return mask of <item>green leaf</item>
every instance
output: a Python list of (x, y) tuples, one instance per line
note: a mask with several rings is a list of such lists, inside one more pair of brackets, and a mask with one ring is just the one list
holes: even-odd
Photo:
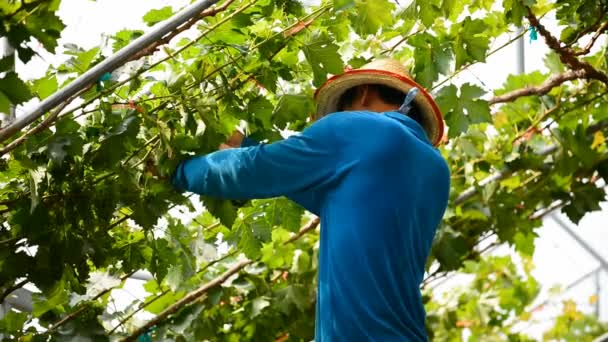
[(16, 333), (20, 331), (24, 328), (24, 325), (28, 319), (29, 314), (25, 312), (18, 312), (11, 310), (4, 315), (0, 321), (0, 332), (11, 334), (12, 333)]
[(167, 274), (164, 280), (169, 287), (174, 293), (179, 288), (183, 281), (183, 276), (182, 267), (179, 265), (172, 265), (170, 266), (169, 266)]
[(425, 32), (420, 34), (414, 35), (407, 42), (415, 48), (415, 57), (414, 72), (416, 80), (422, 85), (428, 88), (432, 86), (433, 82), (437, 80), (440, 74), (448, 74), (450, 63), (452, 57), (452, 53), (450, 47), (450, 42)]
[(272, 129), (272, 120), (273, 106), (271, 102), (262, 96), (259, 96), (250, 101), (247, 107), (247, 111), (252, 114), (253, 117), (261, 122), (262, 126), (266, 129)]
[(274, 199), (257, 201), (256, 200), (256, 205), (262, 205), (265, 207), (266, 217), (269, 222), (272, 226), (280, 226), (292, 232), (297, 232), (301, 227), (301, 219), (304, 212), (303, 208), (292, 201), (284, 197)]
[(58, 88), (58, 83), (55, 74), (50, 74), (38, 80), (34, 81), (34, 85), (33, 90), (37, 95), (40, 99), (44, 99), (53, 94)]
[(449, 128), (448, 135), (451, 139), (467, 131), (470, 124), (482, 123), (491, 121), (490, 109), (487, 101), (479, 99), (485, 92), (480, 87), (466, 83), (460, 89), (460, 94), (458, 94), (458, 89), (453, 85), (448, 86), (441, 89), (436, 97), (436, 101), (444, 115), (447, 124)]
[(453, 38), (453, 48), (455, 55), (456, 63), (455, 68), (458, 70), (464, 65), (476, 62), (484, 62), (485, 60), (486, 53), (489, 47), (490, 40), (485, 34), (487, 27), (486, 23), (480, 19), (472, 19), (468, 16), (464, 21), (451, 27), (451, 34)]
[(1, 91), (0, 92), (0, 113), (10, 114), (10, 107), (11, 103), (9, 98)]
[(487, 122), (491, 122), (491, 115), (488, 102), (480, 99), (486, 92), (478, 86), (465, 83), (460, 90), (460, 103), (466, 112), (472, 124)]
[(173, 11), (171, 6), (167, 6), (160, 9), (153, 9), (148, 12), (143, 16), (143, 20), (148, 26), (152, 26), (159, 22), (163, 21), (173, 16)]
[(19, 104), (27, 101), (33, 97), (27, 85), (19, 78), (15, 72), (8, 72), (0, 81), (0, 92), (4, 93), (13, 104)]
[(442, 270), (446, 271), (458, 269), (462, 264), (463, 257), (471, 250), (471, 246), (460, 234), (452, 233), (446, 233), (439, 236), (439, 237), (434, 243), (433, 250), (433, 254), (437, 259), (441, 266)]
[(524, 0), (526, 1), (518, 0), (503, 0), (503, 8), (505, 12), (507, 21), (517, 26), (521, 26), (522, 22), (522, 18), (527, 15), (527, 11), (526, 6), (531, 6), (535, 4), (537, 0)]
[(311, 260), (309, 255), (306, 251), (297, 250), (294, 254), (294, 258), (290, 272), (298, 274), (299, 273), (303, 273), (309, 271), (311, 264)]
[(315, 109), (314, 102), (310, 97), (302, 95), (291, 95), (282, 95), (279, 99), (278, 103), (272, 114), (273, 122), (280, 128), (284, 128), (288, 126), (288, 124), (298, 121), (304, 121), (309, 117), (314, 114)]
[(238, 232), (240, 236), (238, 243), (239, 248), (248, 258), (253, 259), (257, 259), (261, 254), (260, 250), (261, 250), (262, 245), (259, 239), (255, 237), (254, 231), (249, 227), (245, 225), (240, 225)]
[(376, 34), (380, 28), (393, 26), (394, 18), (392, 13), (395, 8), (395, 4), (388, 0), (376, 0), (372, 1), (362, 0), (355, 0), (355, 8), (350, 17), (352, 26), (355, 32), (362, 36), (365, 36), (371, 34)]
[(57, 41), (61, 33), (65, 26), (59, 17), (55, 13), (47, 11), (37, 11), (37, 15), (29, 16), (25, 22), (25, 26), (31, 35), (41, 42), (45, 49), (53, 54), (57, 45)]
[(15, 62), (15, 57), (14, 55), (11, 55), (7, 56), (0, 58), (0, 72), (3, 72), (8, 71), (14, 68)]
[(277, 291), (277, 299), (279, 303), (279, 308), (282, 312), (287, 313), (291, 312), (291, 307), (294, 306), (300, 311), (305, 311), (310, 304), (308, 300), (308, 296), (307, 289), (302, 285), (295, 284), (287, 287), (287, 288)]
[(251, 304), (252, 304), (252, 309), (250, 317), (252, 319), (256, 317), (261, 314), (262, 311), (266, 308), (270, 306), (270, 302), (267, 297), (258, 297), (253, 300)]
[(313, 84), (318, 87), (326, 80), (328, 74), (341, 74), (344, 70), (344, 65), (340, 55), (338, 52), (339, 46), (334, 43), (326, 34), (316, 34), (311, 37), (302, 47), (305, 56), (313, 71), (314, 78), (313, 80)]
[(107, 168), (114, 166), (125, 156), (130, 146), (135, 140), (137, 133), (139, 132), (141, 120), (136, 116), (127, 116), (124, 120), (110, 130), (102, 142), (100, 147), (95, 154), (92, 161), (96, 167)]
[(74, 57), (67, 61), (66, 64), (74, 69), (77, 73), (81, 74), (87, 71), (91, 66), (94, 60), (99, 56), (100, 52), (100, 48), (96, 47), (89, 50), (76, 52)]
[(517, 251), (529, 256), (533, 256), (535, 248), (534, 241), (536, 236), (534, 234), (530, 233), (525, 234), (521, 232), (517, 232), (514, 237), (515, 246)]
[(57, 282), (53, 288), (43, 294), (34, 293), (32, 297), (33, 301), (33, 309), (32, 313), (35, 317), (39, 317), (50, 310), (58, 310), (63, 311), (62, 305), (67, 304), (69, 298), (68, 293), (64, 287), (65, 285), (64, 280), (60, 280), (62, 281)]
[(183, 297), (183, 294), (179, 293), (168, 292), (161, 296), (157, 300), (151, 301), (152, 299), (157, 297), (157, 295), (152, 295), (146, 298), (146, 302), (150, 299), (150, 305), (146, 305), (145, 310), (153, 314), (159, 314), (168, 307), (176, 302)]
[(572, 194), (570, 203), (561, 210), (570, 218), (573, 223), (577, 224), (588, 212), (601, 210), (600, 203), (606, 199), (606, 193), (602, 188), (598, 188), (595, 184), (591, 183), (584, 184), (582, 183), (576, 183), (572, 189)]
[(145, 33), (141, 30), (121, 30), (116, 33), (113, 37), (114, 42), (112, 46), (114, 52), (119, 50), (126, 46), (132, 41), (138, 38)]
[(424, 26), (428, 27), (432, 25), (437, 18), (441, 17), (442, 11), (439, 5), (440, 0), (427, 1), (423, 0), (414, 0), (403, 12), (403, 16), (405, 20), (420, 20)]
[(214, 216), (218, 218), (223, 225), (229, 228), (232, 227), (237, 217), (237, 211), (231, 201), (224, 200), (207, 197), (204, 197), (204, 204), (207, 209)]
[(564, 66), (561, 62), (558, 54), (551, 50), (547, 54), (544, 59), (544, 63), (547, 68), (553, 73), (561, 73), (565, 71), (565, 67)]

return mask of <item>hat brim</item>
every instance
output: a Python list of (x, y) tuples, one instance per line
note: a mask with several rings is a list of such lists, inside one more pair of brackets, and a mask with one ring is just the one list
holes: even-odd
[(441, 112), (438, 106), (432, 97), (425, 89), (412, 79), (403, 75), (384, 70), (364, 69), (355, 69), (329, 78), (315, 93), (315, 99), (317, 103), (317, 119), (334, 112), (338, 110), (338, 102), (341, 96), (349, 89), (356, 86), (366, 84), (380, 84), (392, 87), (406, 93), (411, 89), (415, 87), (419, 89), (419, 93), (414, 100), (422, 112), (424, 120), (423, 125), (429, 139), (436, 147), (442, 140), (444, 129), (444, 124)]

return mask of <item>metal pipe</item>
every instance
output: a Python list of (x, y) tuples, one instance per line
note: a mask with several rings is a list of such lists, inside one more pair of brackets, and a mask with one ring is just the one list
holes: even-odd
[[(517, 40), (516, 45), (517, 53), (516, 57), (517, 63), (517, 74), (521, 75), (525, 73), (525, 60), (524, 39), (525, 35), (523, 35), (518, 39)], [(517, 33), (518, 35), (523, 34), (524, 30), (523, 28), (519, 28)]]
[(41, 102), (38, 106), (21, 117), (0, 131), (0, 142), (4, 141), (26, 126), (34, 121), (45, 113), (76, 94), (81, 90), (100, 79), (102, 75), (113, 70), (127, 62), (132, 56), (144, 49), (185, 23), (219, 1), (220, 0), (199, 0), (167, 20), (156, 25), (153, 30), (143, 35), (113, 55), (92, 68), (83, 74), (65, 87), (56, 92)]
[(600, 272), (597, 272), (594, 277), (596, 290), (596, 295), (594, 308), (595, 314), (598, 319), (602, 316), (599, 315), (601, 314), (600, 310), (601, 310), (600, 306), (601, 302), (601, 291), (602, 289), (600, 280), (601, 274)]
[(18, 310), (24, 312), (31, 312), (33, 309), (32, 294), (29, 290), (21, 288), (14, 291), (5, 299), (5, 303)]
[(132, 276), (128, 278), (137, 280), (148, 281), (152, 279), (154, 279), (151, 273), (147, 271), (144, 271), (140, 270), (131, 275)]
[(554, 213), (549, 216), (585, 250), (595, 258), (599, 262), (601, 266), (604, 270), (608, 271), (608, 261), (605, 260), (602, 255), (598, 252), (575, 232), (570, 228), (568, 224), (557, 215)]
[(602, 335), (593, 340), (593, 342), (608, 342), (608, 333), (606, 333)]

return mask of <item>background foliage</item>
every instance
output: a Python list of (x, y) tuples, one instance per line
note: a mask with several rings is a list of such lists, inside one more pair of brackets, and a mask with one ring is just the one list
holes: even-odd
[[(405, 7), (386, 0), (328, 0), (311, 9), (293, 0), (228, 1), (215, 13), (209, 12), (184, 35), (178, 35), (167, 45), (151, 47), (131, 62), (81, 93), (74, 105), (37, 121), (29, 132), (3, 142), (0, 163), (0, 301), (25, 284), (35, 285), (33, 313), (12, 311), (0, 321), (0, 331), (6, 340), (65, 340), (80, 336), (95, 340), (136, 339), (139, 335), (179, 340), (309, 340), (313, 334), (318, 221), (286, 199), (255, 200), (244, 204), (201, 197), (207, 212), (196, 211), (197, 198), (174, 192), (164, 178), (186, 156), (213, 152), (240, 122), (246, 122), (249, 135), (259, 140), (276, 141), (284, 129), (301, 130), (314, 110), (313, 91), (331, 74), (341, 73), (347, 65), (358, 67), (375, 57), (390, 55), (410, 65), (417, 81), (435, 92), (449, 129), (449, 142), (440, 148), (453, 170), (450, 205), (435, 240), (423, 289), (427, 303), (429, 333), (438, 340), (461, 340), (465, 330), (471, 340), (526, 340), (515, 325), (530, 318), (529, 307), (540, 289), (530, 272), (535, 233), (545, 213), (559, 208), (576, 222), (606, 199), (602, 181), (608, 180), (607, 148), (604, 133), (608, 118), (606, 46), (591, 51), (608, 26), (607, 5), (604, 1), (486, 0), (415, 0)], [(451, 77), (495, 52), (496, 38), (519, 27), (533, 27), (552, 49), (545, 59), (549, 72), (511, 76), (501, 89), (487, 90), (473, 84), (454, 85)], [(143, 32), (126, 30), (116, 33), (106, 45), (88, 50), (67, 44), (70, 59), (33, 82), (23, 82), (10, 68), (12, 60), (0, 60), (0, 112), (35, 97), (42, 100)], [(36, 53), (28, 43), (33, 39), (53, 53), (64, 25), (55, 13), (61, 1), (0, 1), (0, 36), (6, 36), (25, 63)], [(567, 302), (547, 338), (578, 340), (599, 334), (608, 328)], [(115, 310), (111, 290), (122, 287), (127, 276), (144, 268), (155, 277), (144, 285), (149, 297), (122, 310)], [(457, 270), (473, 275), (473, 285), (442, 298), (434, 296), (429, 283)], [(496, 237), (496, 244), (510, 244), (523, 257), (523, 271), (508, 257), (481, 257), (483, 241)], [(547, 13), (555, 15), (564, 29), (558, 37), (539, 24)], [(174, 10), (168, 7), (149, 12), (144, 19), (150, 26), (171, 16)], [(197, 213), (192, 220), (179, 219), (167, 214), (170, 209)], [(132, 316), (143, 310), (157, 316), (146, 324)], [(226, 242), (227, 250), (217, 249), (217, 240)]]

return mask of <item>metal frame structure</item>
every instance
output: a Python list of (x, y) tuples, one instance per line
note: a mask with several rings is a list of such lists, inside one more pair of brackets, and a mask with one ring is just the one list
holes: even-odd
[[(104, 73), (113, 71), (139, 52), (165, 36), (219, 1), (217, 0), (199, 0), (167, 20), (158, 24), (149, 32), (143, 35), (113, 55), (87, 71), (68, 85), (50, 96), (43, 101), (35, 108), (18, 118), (14, 118), (14, 109), (11, 110), (13, 119), (8, 126), (0, 130), (0, 143), (46, 113), (72, 97), (80, 91), (98, 80)], [(548, 216), (554, 221), (579, 245), (600, 263), (600, 267), (576, 280), (567, 287), (569, 289), (595, 275), (599, 297), (601, 285), (598, 274), (603, 271), (608, 272), (608, 261), (581, 237), (562, 219), (557, 214), (553, 213)], [(32, 293), (25, 289), (18, 289), (9, 295), (4, 302), (0, 304), (0, 318), (12, 308), (22, 311), (32, 311)], [(523, 35), (517, 42), (517, 74), (525, 73), (525, 61), (524, 40)], [(488, 177), (479, 182), (479, 187), (506, 178), (511, 174), (509, 170), (504, 170)], [(478, 192), (478, 187), (471, 187), (462, 193), (454, 200), (457, 205), (474, 196)], [(7, 42), (3, 44), (0, 40), (0, 56), (14, 55), (14, 50)], [(152, 279), (152, 275), (145, 271), (138, 271), (130, 278), (145, 281)], [(559, 146), (553, 145), (540, 152), (540, 155), (547, 155), (556, 151)], [(608, 333), (598, 338), (593, 342), (608, 342)], [(599, 298), (596, 307), (596, 312), (599, 316)], [(517, 32), (521, 34), (523, 29)]]
[(5, 140), (46, 113), (72, 97), (80, 91), (98, 80), (107, 72), (111, 72), (128, 61), (135, 55), (145, 48), (151, 45), (190, 20), (201, 14), (205, 10), (218, 2), (220, 0), (199, 0), (165, 21), (155, 25), (151, 31), (143, 35), (120, 50), (115, 54), (90, 69), (66, 86), (45, 99), (36, 107), (15, 120), (8, 126), (0, 130), (0, 142)]

